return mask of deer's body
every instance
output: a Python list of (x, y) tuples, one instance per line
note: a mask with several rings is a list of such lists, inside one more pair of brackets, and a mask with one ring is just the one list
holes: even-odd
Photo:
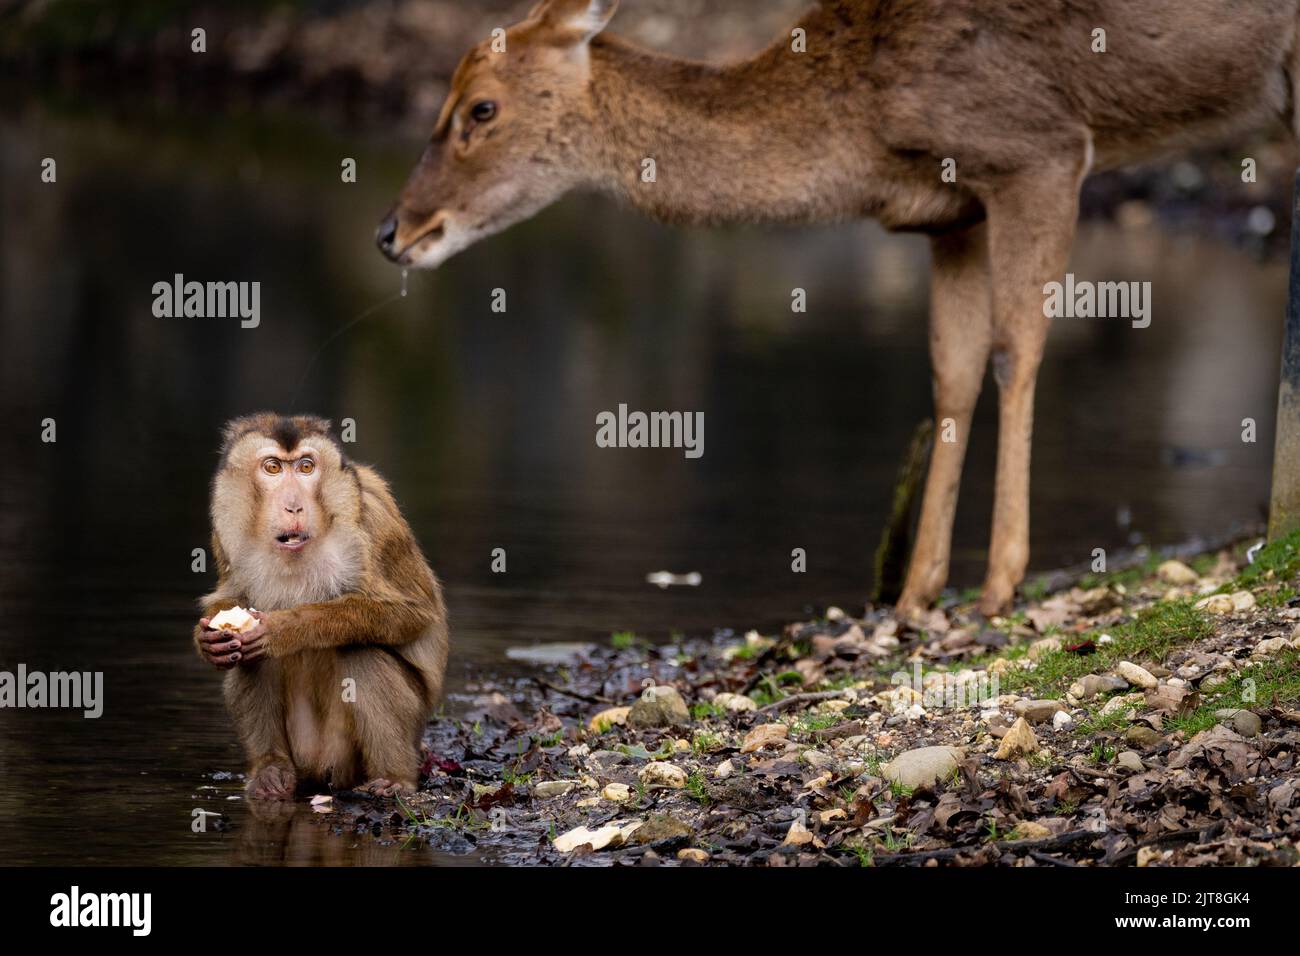
[[(1028, 473), (1033, 387), (1046, 333), (1041, 288), (1064, 273), (1074, 234), (1079, 186), (1088, 173), (1281, 118), (1295, 126), (1298, 0), (846, 0), (823, 3), (800, 20), (807, 49), (798, 53), (787, 36), (745, 63), (717, 66), (666, 57), (602, 34), (617, 0), (547, 0), (510, 32), (504, 53), (482, 44), (463, 61), (431, 143), (379, 237), (383, 251), (404, 264), (433, 267), (474, 241), (527, 217), (575, 186), (610, 190), (649, 215), (669, 222), (824, 222), (872, 216), (889, 228), (931, 232), (934, 259), (931, 338), (937, 416), (955, 421), (958, 440), (936, 444), (902, 608), (916, 610), (935, 599), (946, 580), (952, 523), (971, 414), (990, 358), (1000, 390), (998, 474), (990, 563), (980, 607), (988, 613), (1007, 608), (1028, 560)], [(1105, 52), (1094, 52), (1096, 29), (1105, 30)], [(646, 159), (655, 161), (653, 182), (642, 177)]]
[[(943, 230), (982, 217), (977, 184), (1075, 151), (1084, 135), (1093, 141), (1093, 169), (1118, 165), (1152, 153), (1258, 124), (1288, 109), (1291, 93), (1288, 77), (1297, 6), (1293, 0), (1039, 0), (860, 0), (820, 5), (798, 22), (807, 37), (807, 53), (794, 54), (786, 36), (753, 59), (728, 67), (687, 62), (638, 49), (614, 36), (598, 35), (590, 44), (594, 153), (588, 175), (656, 218), (682, 222), (773, 221), (809, 222), (870, 217), (893, 229)], [(642, 157), (655, 157), (658, 177), (654, 189), (640, 182)], [(956, 160), (957, 183), (941, 183), (938, 164), (946, 157)], [(1105, 28), (1108, 53), (1092, 53), (1092, 29)]]

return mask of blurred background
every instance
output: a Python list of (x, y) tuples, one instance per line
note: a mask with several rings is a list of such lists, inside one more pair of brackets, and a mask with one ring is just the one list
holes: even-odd
[[(831, 228), (682, 230), (654, 225), (600, 198), (579, 194), (428, 274), (413, 273), (404, 299), (399, 271), (375, 252), (372, 236), (427, 138), (456, 62), (470, 44), (526, 14), (531, 3), (440, 0), (185, 3), (46, 0), (0, 5), (0, 669), (104, 670), (108, 702), (98, 722), (61, 712), (0, 711), (0, 862), (226, 862), (240, 857), (218, 838), (188, 829), (195, 795), (222, 800), (239, 786), (209, 776), (243, 769), (213, 675), (202, 670), (188, 643), (196, 599), (215, 577), (191, 572), (191, 549), (207, 546), (207, 492), (222, 421), (255, 410), (306, 411), (357, 421), (354, 455), (385, 473), (447, 591), (454, 626), (449, 711), (481, 689), (485, 674), (510, 673), (505, 648), (557, 641), (602, 641), (623, 630), (657, 641), (724, 628), (772, 630), (829, 604), (861, 608), (899, 457), (931, 401), (926, 345), (928, 244), (863, 223)], [(1142, 544), (1162, 545), (1256, 528), (1265, 511), (1271, 457), (1294, 153), (1278, 132), (1089, 181), (1072, 270), (1080, 279), (1152, 282), (1153, 323), (1140, 331), (1121, 320), (1057, 321), (1039, 382), (1034, 453), (1031, 567), (1049, 570)], [(656, 49), (718, 61), (746, 55), (781, 33), (807, 4), (790, 0), (625, 0), (611, 28)], [(997, 395), (989, 382), (979, 408), (957, 520), (952, 585), (979, 585), (991, 508)], [(632, 409), (704, 411), (705, 457), (688, 461), (679, 450), (598, 450), (595, 414), (626, 402)], [(189, 279), (261, 282), (261, 327), (242, 331), (237, 320), (154, 318), (152, 285), (179, 272)], [(702, 573), (702, 586), (659, 591), (644, 576), (658, 570)], [(792, 288), (808, 290), (808, 313), (790, 312)], [(490, 573), (492, 549), (507, 550), (508, 574)], [(344, 157), (358, 161), (358, 183), (339, 181)], [(190, 53), (192, 28), (207, 30), (207, 53)], [(508, 289), (509, 312), (490, 311), (494, 288)], [(40, 182), (43, 158), (57, 160), (58, 183)], [(56, 419), (58, 443), (39, 441), (43, 418)], [(790, 572), (794, 547), (808, 551), (807, 573)], [(1257, 160), (1258, 182), (1241, 182), (1242, 158)], [(1257, 442), (1242, 443), (1242, 419), (1256, 420)]]

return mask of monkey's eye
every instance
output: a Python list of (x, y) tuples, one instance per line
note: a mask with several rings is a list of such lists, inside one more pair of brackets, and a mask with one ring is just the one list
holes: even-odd
[(303, 458), (299, 463), (298, 469), (301, 474), (305, 475), (309, 475), (313, 473), (315, 468), (315, 464), (313, 460), (309, 458)]
[(470, 115), (473, 120), (478, 123), (484, 123), (493, 119), (497, 112), (497, 104), (489, 100), (485, 100), (475, 103), (471, 108)]
[(264, 472), (270, 475), (277, 475), (281, 473), (282, 469), (282, 464), (278, 459), (272, 458), (266, 458), (262, 465)]

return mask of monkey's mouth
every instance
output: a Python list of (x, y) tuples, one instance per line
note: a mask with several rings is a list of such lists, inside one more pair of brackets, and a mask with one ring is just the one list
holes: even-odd
[(295, 552), (301, 550), (310, 538), (310, 535), (304, 532), (285, 532), (278, 535), (275, 540), (281, 549)]

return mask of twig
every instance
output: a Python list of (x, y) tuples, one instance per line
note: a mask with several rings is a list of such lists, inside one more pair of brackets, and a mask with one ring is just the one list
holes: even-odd
[(1097, 769), (1072, 766), (1065, 768), (1076, 776), (1084, 774), (1088, 774), (1105, 779), (1112, 780), (1119, 780), (1124, 778), (1120, 775), (1112, 772)]
[(832, 691), (808, 692), (791, 695), (757, 709), (756, 713), (767, 713), (780, 712), (795, 706), (803, 704), (833, 699), (843, 698), (843, 691), (839, 690)]
[(554, 692), (590, 703), (612, 705), (615, 701), (604, 696), (584, 694), (580, 692), (558, 686), (539, 676), (533, 676), (532, 679), (541, 686)]
[(1119, 866), (1135, 860), (1140, 850), (1144, 848), (1189, 842), (1209, 842), (1201, 837), (1217, 837), (1225, 827), (1225, 821), (1219, 821), (1206, 827), (1165, 833), (1139, 843), (1119, 854), (1111, 861), (1111, 865)]
[(972, 853), (989, 848), (1028, 852), (1057, 850), (1083, 841), (1097, 838), (1100, 834), (1090, 830), (1075, 830), (1057, 836), (1035, 840), (999, 841), (974, 846), (952, 847), (929, 851), (875, 855), (872, 860), (876, 865), (889, 864), (917, 865), (931, 859), (938, 860), (949, 860), (966, 853)]
[(1052, 866), (1063, 867), (1078, 867), (1081, 865), (1076, 862), (1051, 856), (1041, 851), (1030, 851), (1029, 856), (1037, 862)]

